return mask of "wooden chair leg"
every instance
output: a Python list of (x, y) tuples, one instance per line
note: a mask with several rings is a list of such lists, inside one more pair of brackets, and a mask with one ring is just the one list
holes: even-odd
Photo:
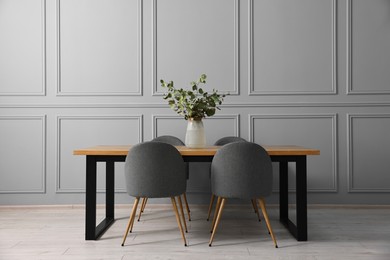
[(121, 245), (124, 246), (125, 241), (129, 232), (130, 228), (131, 227), (134, 220), (135, 216), (139, 201), (140, 198), (138, 197), (137, 196), (134, 202), (131, 214), (129, 220), (126, 230), (125, 234), (124, 235), (123, 240)]
[(141, 209), (142, 213), (143, 213), (146, 206), (146, 204), (148, 200), (147, 196), (145, 199), (144, 197), (143, 203)]
[(261, 208), (263, 214), (270, 234), (275, 245), (275, 248), (278, 248), (278, 246), (270, 223), (266, 209), (265, 202), (263, 198), (260, 198), (259, 200), (259, 204)]
[(252, 205), (255, 213), (257, 213), (256, 209), (256, 205), (254, 199), (251, 199)]
[(180, 219), (177, 207), (176, 201), (174, 197), (171, 197), (171, 199), (172, 203), (176, 218), (179, 228), (180, 231), (184, 242), (184, 245), (187, 246), (186, 239), (184, 234), (182, 225)]
[(256, 201), (256, 199), (251, 199), (252, 204), (256, 214), (257, 214), (259, 222), (261, 222), (261, 220), (258, 207)]
[(219, 210), (222, 200), (222, 198), (220, 197), (218, 197), (217, 200), (215, 211), (213, 219), (211, 228), (210, 233), (212, 233), (214, 228), (217, 216), (217, 214)]
[(139, 223), (141, 216), (141, 215), (144, 211), (145, 206), (146, 206), (147, 199), (145, 196), (142, 200), (141, 206), (139, 211), (139, 215), (137, 220)]
[[(143, 212), (142, 208), (145, 208), (146, 203), (148, 199), (147, 197), (144, 197), (142, 200), (140, 208), (140, 211), (139, 216), (137, 221), (139, 221), (141, 216), (141, 211)], [(134, 222), (135, 221), (137, 208), (136, 207), (134, 217), (131, 222), (130, 226), (130, 230), (129, 232), (131, 233), (133, 228)]]
[(216, 231), (221, 218), (222, 213), (226, 200), (224, 197), (221, 201), (220, 206), (217, 214), (217, 212), (214, 214), (218, 215), (216, 219), (216, 222), (213, 228), (209, 243), (210, 248), (211, 247)]
[(214, 194), (211, 194), (211, 196), (208, 212), (207, 220), (208, 222), (211, 214), (212, 206), (214, 202), (215, 196)]
[(183, 196), (184, 201), (186, 206), (188, 217), (188, 221), (191, 221), (191, 218), (190, 211), (186, 195), (186, 193), (184, 193)]
[(182, 201), (180, 196), (176, 196), (178, 197), (178, 201), (179, 203), (180, 209), (182, 220), (184, 224), (185, 232), (187, 233), (188, 231), (185, 218), (183, 207)]

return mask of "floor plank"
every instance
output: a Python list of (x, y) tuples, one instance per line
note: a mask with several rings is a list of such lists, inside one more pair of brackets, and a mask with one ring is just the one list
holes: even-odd
[[(308, 218), (309, 242), (297, 242), (279, 222), (277, 207), (269, 207), (270, 220), (279, 246), (276, 250), (265, 226), (265, 220), (259, 222), (250, 206), (227, 205), (223, 215), (212, 246), (208, 246), (211, 223), (206, 221), (207, 206), (191, 205), (192, 222), (187, 222), (189, 231), (186, 235), (189, 246), (184, 247), (177, 225), (175, 217), (170, 205), (162, 205), (148, 204), (140, 222), (135, 222), (133, 232), (129, 234), (125, 246), (120, 246), (132, 205), (117, 205), (115, 210), (117, 220), (99, 241), (84, 241), (84, 206), (46, 206), (14, 207), (0, 206), (0, 260), (30, 259), (57, 260), (100, 259), (114, 260), (145, 259), (298, 259), (390, 259), (390, 207), (370, 207), (308, 206)], [(98, 218), (102, 218), (105, 207), (98, 207)]]

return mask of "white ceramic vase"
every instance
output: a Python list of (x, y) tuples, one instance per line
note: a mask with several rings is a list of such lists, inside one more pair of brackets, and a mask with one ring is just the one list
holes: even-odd
[(196, 119), (190, 118), (186, 121), (188, 121), (187, 125), (187, 129), (185, 139), (185, 145), (190, 148), (201, 148), (205, 147), (206, 143), (206, 142), (203, 123), (201, 119)]

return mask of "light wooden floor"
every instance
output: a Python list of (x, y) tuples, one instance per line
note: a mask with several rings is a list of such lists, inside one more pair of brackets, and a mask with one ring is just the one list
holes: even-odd
[[(186, 235), (190, 246), (184, 248), (173, 213), (168, 205), (157, 205), (149, 204), (141, 221), (135, 223), (134, 232), (130, 234), (124, 247), (120, 245), (130, 211), (130, 205), (120, 205), (116, 207), (117, 220), (99, 241), (84, 241), (84, 208), (80, 206), (32, 207), (0, 207), (0, 260), (29, 259), (57, 260), (68, 259), (76, 260), (83, 259), (105, 259), (114, 260), (145, 259), (301, 259), (390, 259), (390, 207), (354, 207), (308, 206), (309, 231), (309, 242), (297, 242), (278, 221), (278, 208), (270, 206), (269, 211), (272, 225), (280, 248), (275, 249), (263, 221), (259, 223), (250, 206), (237, 206), (227, 205), (212, 247), (208, 246), (210, 223), (205, 220), (207, 212), (206, 206), (191, 206), (192, 221), (188, 223), (189, 231)], [(100, 208), (99, 213), (105, 212)]]

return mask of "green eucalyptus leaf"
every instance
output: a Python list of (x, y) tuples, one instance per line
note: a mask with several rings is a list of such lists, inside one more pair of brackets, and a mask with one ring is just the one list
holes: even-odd
[(174, 86), (174, 81), (169, 81), (168, 83), (161, 79), (160, 82), (162, 87), (167, 88), (167, 93), (164, 94), (163, 99), (168, 101), (168, 104), (175, 112), (184, 117), (184, 119), (192, 118), (196, 118), (200, 119), (205, 117), (215, 115), (216, 109), (220, 109), (217, 104), (221, 105), (224, 97), (230, 94), (218, 94), (217, 90), (213, 89), (211, 93), (205, 92), (202, 88), (198, 87), (199, 83), (205, 84), (207, 78), (206, 74), (202, 74), (197, 82), (191, 82), (191, 88), (188, 90), (181, 88), (177, 90)]
[(205, 83), (206, 82), (206, 78), (207, 78), (206, 74), (202, 74), (200, 77), (199, 81), (202, 83)]
[(213, 116), (215, 113), (215, 109), (210, 109), (206, 110), (207, 117), (208, 116)]

